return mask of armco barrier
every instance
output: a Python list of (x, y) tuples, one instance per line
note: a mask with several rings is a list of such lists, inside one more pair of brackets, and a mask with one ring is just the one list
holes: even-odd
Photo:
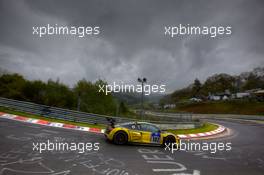
[(20, 111), (24, 112), (43, 116), (48, 118), (59, 119), (69, 121), (97, 124), (106, 124), (108, 123), (107, 118), (113, 118), (118, 122), (123, 122), (132, 121), (133, 119), (117, 117), (108, 116), (82, 112), (65, 109), (54, 107), (28, 102), (21, 101), (4, 98), (0, 97), (0, 106), (11, 108)]
[[(108, 122), (107, 118), (113, 118), (117, 122), (125, 122), (134, 121), (135, 119), (120, 117), (116, 117), (103, 115), (88, 113), (71, 110), (60, 108), (43, 105), (38, 104), (29, 102), (14, 100), (1, 97), (0, 98), (0, 106), (11, 108), (20, 111), (24, 112), (43, 116), (48, 118), (59, 119), (69, 121), (79, 122), (83, 123), (102, 124), (107, 124)], [(170, 116), (169, 117), (163, 116), (158, 116), (154, 117), (154, 116), (147, 120), (143, 120), (146, 121), (156, 123), (164, 123), (162, 122), (177, 123), (183, 121), (188, 121), (191, 119), (189, 118), (184, 118), (181, 116), (180, 118), (175, 116), (174, 117)]]

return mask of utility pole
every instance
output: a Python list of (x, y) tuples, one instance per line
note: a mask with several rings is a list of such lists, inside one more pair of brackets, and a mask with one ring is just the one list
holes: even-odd
[(147, 79), (145, 78), (140, 79), (142, 78), (138, 78), (138, 82), (140, 82), (142, 87), (141, 100), (141, 109), (140, 116), (142, 121), (143, 119), (144, 108), (143, 104), (144, 90), (144, 83), (148, 82), (147, 81)]

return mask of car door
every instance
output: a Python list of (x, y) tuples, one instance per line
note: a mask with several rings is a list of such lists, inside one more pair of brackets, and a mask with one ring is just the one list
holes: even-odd
[(141, 132), (136, 124), (132, 124), (129, 129), (129, 133), (131, 138), (130, 137), (130, 142), (141, 142), (142, 138), (142, 132)]
[(147, 143), (160, 144), (161, 140), (161, 134), (159, 130), (160, 129), (156, 127), (156, 126), (148, 124), (143, 124), (145, 123), (141, 124), (140, 125), (142, 133), (142, 141), (143, 143)]

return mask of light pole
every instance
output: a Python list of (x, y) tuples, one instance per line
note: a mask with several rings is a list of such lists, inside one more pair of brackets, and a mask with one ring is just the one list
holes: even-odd
[(147, 81), (147, 79), (145, 78), (140, 79), (142, 78), (138, 78), (138, 82), (140, 82), (142, 86), (141, 101), (141, 113), (140, 111), (141, 120), (143, 120), (143, 109), (144, 111), (143, 103), (144, 89), (144, 83), (148, 82)]

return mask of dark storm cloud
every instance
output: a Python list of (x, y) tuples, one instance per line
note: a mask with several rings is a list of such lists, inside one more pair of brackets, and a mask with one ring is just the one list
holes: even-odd
[[(193, 81), (197, 77), (203, 80), (210, 74), (224, 72), (234, 74), (249, 70), (254, 67), (264, 65), (263, 50), (264, 38), (262, 33), (264, 25), (264, 4), (262, 0), (256, 1), (237, 0), (233, 1), (201, 0), (191, 1), (163, 0), (136, 0), (130, 1), (126, 0), (113, 1), (109, 0), (47, 1), (31, 0), (23, 1), (1, 0), (0, 13), (0, 56), (1, 68), (20, 73), (32, 79), (39, 79), (58, 78), (71, 85), (83, 77), (91, 81), (102, 78), (110, 82), (115, 81), (134, 82), (138, 76), (145, 76), (153, 83), (163, 83), (167, 85), (167, 90), (171, 90), (185, 86)], [(99, 37), (81, 38), (55, 36), (44, 38), (38, 38), (32, 35), (32, 26), (49, 24), (85, 26), (101, 26), (101, 32)], [(193, 36), (170, 38), (164, 36), (164, 25), (176, 26), (180, 24), (188, 24), (197, 26), (226, 25), (231, 26), (233, 32), (231, 36), (216, 38)]]

